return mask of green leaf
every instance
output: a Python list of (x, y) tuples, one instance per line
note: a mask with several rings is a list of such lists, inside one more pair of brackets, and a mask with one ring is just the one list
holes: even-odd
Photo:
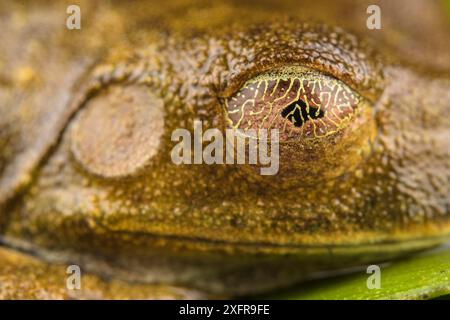
[(367, 281), (371, 274), (367, 274), (364, 270), (354, 274), (311, 282), (303, 286), (299, 289), (273, 295), (266, 298), (275, 299), (330, 299), (334, 300), (347, 299), (429, 299), (450, 294), (450, 250), (448, 247), (438, 251), (434, 251), (402, 260), (395, 261), (387, 265), (380, 265), (381, 271), (381, 289), (368, 289), (367, 285)]

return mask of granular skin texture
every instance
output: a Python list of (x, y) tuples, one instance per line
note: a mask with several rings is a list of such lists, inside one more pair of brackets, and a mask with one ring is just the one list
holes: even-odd
[[(263, 292), (302, 281), (317, 272), (386, 260), (445, 242), (450, 231), (449, 209), (450, 179), (450, 87), (449, 26), (437, 1), (415, 1), (405, 10), (383, 0), (383, 30), (368, 30), (365, 24), (367, 3), (346, 1), (257, 1), (180, 1), (119, 3), (81, 0), (82, 30), (69, 30), (63, 27), (67, 16), (65, 2), (1, 3), (0, 9), (3, 44), (0, 53), (0, 243), (11, 248), (2, 250), (0, 262), (0, 297), (68, 298), (65, 288), (52, 284), (42, 293), (38, 288), (66, 274), (50, 275), (53, 264), (77, 263), (89, 274), (89, 285), (105, 298), (158, 297), (160, 289), (163, 296), (184, 297), (173, 287), (214, 295), (237, 296)], [(282, 76), (287, 87), (296, 83), (331, 85), (347, 93), (333, 95), (345, 104), (326, 105), (309, 91), (302, 101), (286, 101), (277, 106), (273, 125), (280, 129), (292, 128), (281, 136), (279, 175), (262, 177), (251, 165), (174, 165), (170, 156), (174, 144), (170, 136), (177, 127), (193, 131), (194, 120), (201, 120), (205, 129), (234, 127), (226, 104), (252, 84), (271, 78), (273, 92), (282, 88), (273, 84)], [(100, 278), (121, 281), (127, 289), (118, 295)], [(35, 280), (6, 272), (17, 265)], [(251, 125), (264, 125), (263, 117), (247, 114)], [(17, 258), (12, 249), (27, 250), (33, 257)], [(14, 291), (14, 279), (26, 283), (21, 293)], [(421, 24), (415, 27), (407, 23), (420, 14)], [(332, 109), (342, 122), (333, 124)], [(27, 264), (40, 265), (35, 274)], [(279, 70), (295, 70), (287, 75)]]

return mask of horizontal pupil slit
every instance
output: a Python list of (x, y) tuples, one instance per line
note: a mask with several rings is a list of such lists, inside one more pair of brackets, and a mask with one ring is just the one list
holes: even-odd
[(300, 127), (307, 121), (311, 119), (316, 119), (324, 117), (324, 112), (319, 108), (311, 106), (308, 107), (303, 100), (300, 99), (290, 104), (281, 111), (281, 115), (285, 118), (292, 122), (295, 127)]

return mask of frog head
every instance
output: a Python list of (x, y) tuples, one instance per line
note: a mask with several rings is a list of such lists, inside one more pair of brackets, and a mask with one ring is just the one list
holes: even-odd
[[(449, 117), (450, 85), (448, 56), (429, 62), (425, 51), (406, 56), (392, 41), (393, 25), (385, 31), (368, 31), (364, 22), (366, 15), (362, 5), (318, 3), (301, 6), (297, 1), (283, 5), (265, 4), (256, 9), (245, 1), (238, 9), (225, 2), (211, 5), (188, 6), (187, 18), (168, 4), (151, 14), (147, 6), (135, 11), (118, 4), (100, 11), (105, 20), (118, 22), (117, 34), (91, 44), (96, 22), (90, 21), (79, 42), (86, 45), (86, 52), (81, 54), (59, 37), (50, 45), (59, 51), (58, 61), (49, 64), (59, 70), (56, 75), (46, 71), (40, 77), (52, 86), (31, 92), (29, 87), (16, 90), (27, 101), (18, 112), (11, 112), (0, 132), (7, 142), (0, 146), (2, 240), (10, 245), (27, 246), (47, 260), (76, 260), (90, 270), (129, 280), (185, 284), (215, 292), (240, 294), (265, 290), (303, 279), (317, 271), (388, 259), (444, 242), (449, 232)], [(201, 130), (277, 130), (278, 168), (274, 175), (261, 175), (261, 164), (235, 163), (174, 163), (175, 131), (182, 128), (193, 135), (197, 123), (201, 123)], [(356, 19), (351, 26), (340, 14), (340, 8), (351, 6)], [(293, 12), (309, 9), (306, 22)], [(137, 16), (135, 24), (124, 20), (131, 12)], [(327, 23), (315, 21), (326, 13)], [(402, 45), (416, 44), (410, 37)], [(272, 281), (260, 282), (269, 273)], [(99, 59), (85, 59), (90, 53)]]

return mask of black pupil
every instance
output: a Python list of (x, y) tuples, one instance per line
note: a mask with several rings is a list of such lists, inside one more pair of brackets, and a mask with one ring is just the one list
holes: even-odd
[(293, 123), (295, 127), (300, 127), (307, 121), (311, 119), (323, 118), (324, 112), (319, 108), (311, 106), (308, 108), (305, 102), (300, 99), (290, 104), (282, 110), (281, 115)]

